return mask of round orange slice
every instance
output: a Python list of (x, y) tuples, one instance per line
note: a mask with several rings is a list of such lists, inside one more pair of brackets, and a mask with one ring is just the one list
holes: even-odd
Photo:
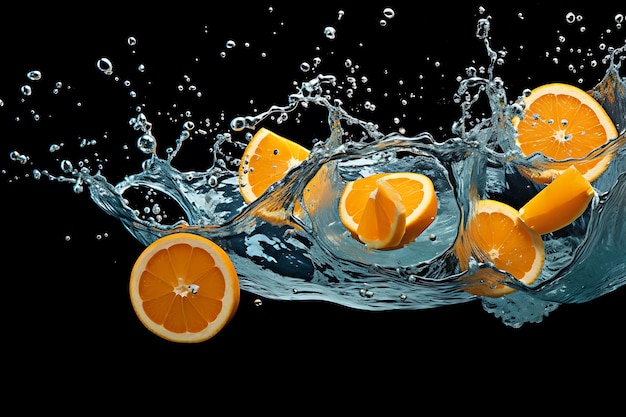
[(553, 232), (567, 226), (583, 214), (593, 197), (595, 192), (588, 180), (572, 165), (527, 202), (519, 211), (520, 218), (526, 225), (539, 234), (545, 234)]
[[(514, 117), (512, 121), (518, 133), (516, 142), (522, 152), (526, 156), (539, 152), (558, 161), (573, 158), (582, 158), (611, 139), (618, 136), (616, 126), (603, 108), (590, 94), (575, 86), (561, 83), (551, 83), (533, 89), (528, 96), (522, 99), (525, 104), (525, 114), (523, 118)], [(589, 182), (593, 182), (608, 166), (612, 156), (609, 155), (573, 163)], [(538, 183), (549, 183), (567, 167), (550, 169), (531, 178)]]
[(195, 234), (181, 232), (168, 235), (158, 239), (146, 247), (136, 261), (131, 273), (129, 289), (131, 302), (135, 312), (144, 326), (155, 334), (167, 340), (184, 343), (202, 342), (216, 335), (234, 316), (239, 305), (240, 293), (239, 281), (234, 266), (226, 252), (210, 240)]
[[(309, 156), (310, 151), (297, 143), (279, 135), (265, 128), (260, 128), (250, 140), (244, 151), (238, 171), (238, 183), (240, 192), (246, 203), (251, 203), (264, 193), (274, 183), (282, 179), (289, 170), (298, 165)], [(326, 171), (324, 165), (306, 186), (303, 195), (303, 201), (310, 214), (314, 212), (318, 202), (319, 190)], [(302, 219), (304, 213), (299, 201), (295, 203), (294, 214)]]
[[(540, 235), (528, 227), (520, 220), (518, 211), (509, 205), (493, 200), (479, 200), (475, 209), (467, 223), (467, 228), (462, 234), (456, 245), (456, 251), (460, 266), (462, 270), (467, 270), (469, 266), (469, 256), (473, 256), (480, 262), (492, 262), (496, 268), (506, 271), (525, 284), (529, 285), (536, 281), (542, 270), (545, 258), (544, 245)], [(466, 280), (468, 286), (464, 287), (465, 291), (476, 295), (492, 297), (498, 297), (511, 293), (514, 289), (501, 283), (504, 278), (502, 274), (489, 268), (479, 270)]]
[(379, 180), (383, 180), (395, 189), (401, 200), (399, 203), (405, 208), (405, 231), (400, 242), (394, 247), (400, 247), (413, 241), (433, 222), (437, 214), (438, 206), (438, 200), (432, 181), (426, 175), (410, 172), (393, 172), (391, 173), (380, 173), (348, 182), (344, 188), (339, 203), (339, 213), (341, 221), (354, 237), (358, 237), (358, 230), (361, 223), (372, 220), (364, 215), (365, 209), (372, 192), (378, 187)]

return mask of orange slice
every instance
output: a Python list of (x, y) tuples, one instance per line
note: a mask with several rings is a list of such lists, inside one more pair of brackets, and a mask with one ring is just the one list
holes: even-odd
[(146, 247), (136, 261), (132, 270), (129, 285), (131, 303), (140, 321), (151, 331), (162, 338), (175, 342), (188, 343), (205, 341), (218, 333), (232, 318), (237, 310), (240, 297), (239, 281), (234, 267), (228, 255), (218, 246), (210, 240), (194, 234), (181, 232), (168, 235), (158, 239)]
[[(238, 183), (240, 192), (246, 203), (251, 203), (264, 193), (274, 183), (282, 179), (289, 170), (298, 165), (309, 156), (310, 151), (302, 146), (265, 128), (260, 128), (246, 146), (238, 172)], [(311, 215), (317, 206), (319, 196), (316, 192), (321, 186), (321, 181), (326, 174), (323, 166), (305, 188), (303, 200)], [(295, 205), (294, 214), (301, 219), (305, 214), (298, 200)]]
[[(493, 200), (479, 200), (476, 209), (469, 220), (466, 229), (457, 243), (456, 248), (457, 255), (461, 269), (466, 271), (469, 266), (469, 258), (471, 254), (480, 262), (492, 262), (496, 268), (507, 271), (517, 279), (528, 285), (533, 284), (541, 272), (545, 258), (544, 245), (540, 235), (528, 227), (520, 220), (518, 211), (509, 205)], [(498, 297), (511, 293), (514, 289), (501, 283), (504, 275), (489, 268), (479, 270), (473, 275), (467, 279), (468, 286), (464, 288), (467, 292), (477, 295), (492, 297)]]
[[(523, 119), (515, 117), (512, 121), (518, 133), (516, 142), (522, 152), (526, 156), (539, 152), (558, 161), (570, 158), (582, 158), (611, 139), (618, 136), (616, 126), (603, 108), (590, 94), (575, 86), (559, 83), (552, 83), (535, 88), (528, 96), (523, 98), (526, 107)], [(576, 167), (589, 182), (593, 182), (607, 167), (612, 157), (608, 155), (589, 160), (575, 163)], [(539, 183), (547, 183), (551, 181), (570, 165), (548, 170), (532, 179)]]
[(362, 217), (357, 229), (358, 239), (372, 249), (384, 249), (397, 246), (401, 241), (405, 233), (406, 217), (406, 211), (399, 193), (392, 185), (383, 178), (376, 181), (376, 187), (371, 193), (364, 207)]
[(380, 173), (348, 182), (343, 190), (339, 203), (339, 213), (342, 222), (354, 237), (358, 238), (358, 226), (368, 217), (364, 217), (364, 210), (372, 192), (378, 187), (378, 181), (383, 179), (396, 190), (406, 211), (405, 232), (400, 242), (396, 247), (400, 247), (413, 241), (433, 222), (437, 214), (438, 204), (437, 196), (432, 181), (428, 177), (422, 174), (410, 172), (395, 172), (391, 173)]
[(588, 180), (573, 166), (563, 172), (549, 184), (520, 208), (519, 213), (520, 218), (526, 225), (539, 234), (551, 233), (568, 225), (578, 218), (583, 213), (594, 196), (595, 192)]

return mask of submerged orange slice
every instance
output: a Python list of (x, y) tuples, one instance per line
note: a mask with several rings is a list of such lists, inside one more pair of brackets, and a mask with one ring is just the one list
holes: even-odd
[(571, 166), (560, 174), (560, 175), (520, 208), (519, 213), (520, 218), (526, 225), (539, 234), (551, 233), (570, 224), (583, 214), (595, 193), (594, 189), (589, 182), (575, 167)]
[[(535, 88), (528, 96), (523, 98), (526, 107), (523, 119), (515, 117), (512, 121), (518, 133), (516, 141), (522, 153), (526, 156), (539, 152), (558, 161), (573, 158), (582, 158), (619, 135), (616, 126), (603, 108), (590, 94), (575, 86), (559, 83), (552, 83)], [(575, 162), (575, 166), (589, 182), (593, 182), (608, 166), (612, 156), (608, 155), (585, 161)], [(549, 183), (562, 172), (563, 168), (548, 169), (532, 179), (539, 183)]]
[(405, 231), (400, 242), (396, 245), (391, 245), (388, 249), (400, 247), (413, 241), (433, 222), (437, 214), (438, 206), (437, 196), (432, 182), (428, 177), (422, 174), (410, 172), (395, 172), (391, 173), (380, 173), (348, 182), (343, 190), (339, 203), (339, 212), (342, 223), (350, 231), (353, 236), (358, 238), (358, 230), (362, 222), (385, 221), (380, 218), (373, 219), (365, 215), (365, 208), (373, 191), (378, 188), (381, 178), (397, 191), (400, 199), (399, 203), (405, 208)]
[(372, 249), (383, 249), (397, 246), (401, 241), (405, 233), (406, 219), (406, 211), (400, 195), (396, 189), (383, 178), (376, 181), (376, 188), (371, 192), (363, 210), (362, 220), (357, 227), (357, 231), (358, 239)]
[(232, 319), (238, 308), (240, 296), (239, 281), (234, 267), (228, 255), (218, 246), (210, 240), (194, 234), (181, 232), (160, 238), (147, 246), (137, 259), (131, 273), (129, 288), (131, 303), (140, 321), (151, 331), (162, 338), (175, 342), (188, 343), (204, 341), (214, 336)]
[[(480, 262), (492, 262), (496, 268), (507, 271), (517, 279), (527, 285), (533, 284), (540, 274), (545, 260), (544, 245), (540, 235), (528, 227), (520, 220), (518, 211), (509, 205), (493, 200), (480, 200), (456, 246), (456, 251), (460, 266), (462, 270), (467, 270), (469, 266), (469, 257), (473, 256)], [(511, 293), (514, 289), (501, 283), (504, 275), (489, 268), (479, 270), (473, 275), (466, 279), (468, 286), (463, 288), (468, 292), (476, 295), (492, 297), (498, 297)]]

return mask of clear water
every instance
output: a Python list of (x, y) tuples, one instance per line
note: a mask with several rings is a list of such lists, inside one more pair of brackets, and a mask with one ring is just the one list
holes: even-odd
[[(540, 189), (520, 174), (520, 167), (533, 171), (564, 163), (536, 155), (524, 158), (515, 147), (511, 118), (524, 112), (516, 102), (522, 91), (511, 97), (498, 73), (504, 53), (490, 47), (490, 19), (481, 17), (477, 22), (476, 41), (484, 43), (484, 68), (467, 67), (466, 76), (458, 78), (458, 90), (449, 92), (461, 115), (450, 127), (447, 139), (426, 131), (413, 136), (398, 131), (385, 131), (359, 113), (342, 105), (346, 84), (334, 74), (319, 74), (303, 79), (287, 97), (264, 110), (238, 116), (208, 134), (204, 126), (189, 120), (184, 123), (174, 146), (163, 151), (149, 115), (140, 106), (128, 123), (137, 136), (136, 145), (146, 158), (140, 169), (118, 181), (110, 180), (104, 171), (70, 159), (61, 160), (57, 170), (34, 168), (33, 175), (68, 184), (78, 193), (88, 193), (95, 205), (121, 222), (124, 228), (145, 246), (159, 237), (183, 230), (200, 234), (214, 241), (228, 252), (239, 274), (241, 288), (262, 297), (284, 300), (323, 300), (363, 310), (426, 309), (476, 300), (508, 326), (518, 327), (528, 322), (538, 322), (561, 304), (587, 302), (621, 287), (626, 279), (626, 122), (626, 80), (620, 73), (626, 53), (626, 44), (606, 48), (603, 80), (590, 88), (617, 125), (620, 135), (587, 157), (614, 154), (608, 170), (593, 184), (597, 194), (588, 210), (566, 229), (544, 236), (547, 260), (538, 281), (528, 288), (501, 270), (503, 280), (518, 291), (503, 298), (480, 298), (463, 291), (465, 277), (480, 268), (494, 268), (490, 264), (472, 263), (469, 271), (460, 271), (453, 246), (477, 198), (493, 198), (518, 206)], [(393, 251), (371, 251), (349, 236), (338, 217), (337, 204), (344, 183), (361, 175), (385, 171), (415, 171), (432, 178), (440, 202), (435, 222), (409, 246)], [(245, 204), (237, 187), (237, 170), (246, 142), (256, 127), (267, 126), (272, 130), (295, 119), (325, 122), (327, 134), (313, 145), (311, 156), (252, 204)], [(314, 214), (298, 220), (291, 213), (307, 182), (324, 166), (329, 168), (323, 191), (326, 198)], [(179, 170), (175, 163), (194, 137), (210, 137), (213, 160), (203, 169)], [(103, 57), (94, 66), (105, 77), (115, 76), (115, 62)], [(14, 163), (29, 166), (31, 157), (17, 149), (8, 156)], [(337, 35), (334, 27), (326, 27), (323, 35), (330, 39)], [(259, 214), (275, 213), (275, 222), (264, 222)], [(306, 75), (316, 60), (302, 63), (301, 70)], [(35, 70), (27, 75), (35, 83), (43, 74)], [(394, 11), (385, 9), (384, 20), (393, 19)], [(235, 41), (228, 41), (224, 54), (236, 46)], [(29, 84), (21, 90), (26, 97), (32, 93)], [(49, 152), (56, 152), (58, 145), (52, 145)], [(80, 147), (92, 145), (86, 139)], [(128, 38), (131, 47), (137, 40)]]

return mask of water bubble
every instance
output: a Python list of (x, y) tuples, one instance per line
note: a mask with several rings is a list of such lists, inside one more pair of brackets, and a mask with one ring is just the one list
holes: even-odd
[(96, 67), (102, 72), (106, 75), (110, 75), (113, 74), (113, 64), (108, 58), (104, 57), (99, 59), (96, 63)]
[(156, 140), (150, 133), (144, 133), (137, 141), (137, 147), (144, 153), (148, 154), (153, 153), (156, 149)]
[(41, 79), (42, 78), (42, 74), (41, 72), (37, 70), (32, 70), (34, 71), (29, 71), (26, 76), (29, 79), (32, 81), (37, 81)]
[(129, 46), (135, 46), (137, 44), (137, 40), (134, 36), (130, 36), (127, 38), (127, 42)]
[(336, 38), (336, 30), (334, 27), (330, 26), (324, 28), (324, 34), (328, 39), (332, 40)]
[(208, 185), (213, 188), (217, 186), (219, 181), (217, 177), (213, 175), (211, 175), (208, 179)]
[(300, 65), (300, 70), (303, 72), (308, 72), (311, 68), (310, 64), (306, 62), (302, 62)]
[(231, 39), (226, 41), (226, 45), (225, 45), (227, 49), (231, 49), (236, 47), (236, 43), (235, 41)]
[(387, 21), (385, 19), (381, 19), (379, 22), (379, 24), (381, 27), (385, 27), (387, 25)]

